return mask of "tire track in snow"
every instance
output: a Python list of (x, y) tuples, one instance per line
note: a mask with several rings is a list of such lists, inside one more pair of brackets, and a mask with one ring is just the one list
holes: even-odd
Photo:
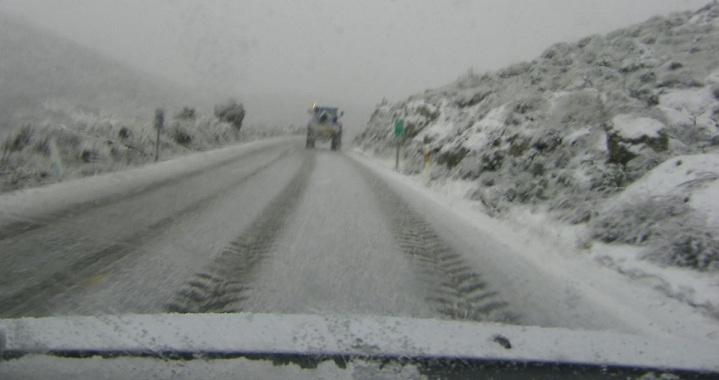
[(427, 300), (437, 312), (451, 319), (458, 320), (510, 322), (517, 320), (517, 316), (509, 310), (509, 305), (483, 280), (481, 275), (473, 271), (470, 265), (437, 234), (429, 223), (381, 179), (360, 164), (352, 161), (365, 178), (372, 188), (384, 214), (389, 222), (394, 236), (402, 250), (417, 269), (420, 281), (426, 285)]
[(121, 194), (115, 194), (97, 199), (92, 201), (78, 204), (73, 204), (48, 214), (29, 220), (19, 220), (9, 223), (4, 226), (0, 227), (0, 241), (15, 237), (44, 227), (50, 224), (66, 219), (72, 218), (92, 209), (109, 205), (119, 202), (129, 200), (136, 199), (151, 192), (164, 187), (177, 185), (182, 182), (199, 176), (209, 171), (223, 168), (236, 163), (237, 161), (265, 150), (270, 150), (276, 148), (276, 146), (270, 146), (248, 151), (236, 156), (222, 160), (207, 167), (198, 168), (186, 173), (171, 177), (158, 182), (141, 187), (127, 193)]
[(286, 149), (276, 156), (247, 174), (241, 177), (219, 190), (188, 205), (182, 209), (153, 223), (145, 229), (120, 242), (115, 242), (110, 245), (64, 265), (61, 270), (50, 275), (31, 285), (27, 286), (12, 294), (0, 298), (0, 317), (22, 317), (31, 315), (56, 296), (76, 286), (85, 282), (94, 275), (111, 265), (118, 260), (132, 254), (138, 254), (142, 252), (141, 247), (154, 238), (168, 229), (178, 220), (206, 208), (214, 200), (239, 186), (288, 156), (292, 149)]
[(289, 217), (298, 205), (315, 165), (315, 154), (307, 153), (299, 170), (282, 192), (275, 197), (252, 224), (235, 240), (231, 242), (213, 262), (178, 291), (175, 297), (166, 307), (166, 311), (180, 313), (225, 313), (242, 311), (242, 303), (246, 298), (245, 292), (249, 289), (252, 277), (257, 267), (271, 250), (277, 238), (281, 233)]

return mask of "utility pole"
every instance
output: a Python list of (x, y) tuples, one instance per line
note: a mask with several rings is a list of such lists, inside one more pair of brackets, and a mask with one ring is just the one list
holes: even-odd
[(164, 109), (158, 108), (155, 113), (154, 128), (156, 129), (156, 133), (155, 156), (155, 161), (156, 163), (159, 159), (160, 138), (161, 130), (164, 129)]

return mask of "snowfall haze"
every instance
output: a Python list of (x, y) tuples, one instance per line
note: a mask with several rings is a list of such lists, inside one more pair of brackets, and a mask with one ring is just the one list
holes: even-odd
[(719, 374), (719, 26), (719, 0), (112, 0), (0, 0), (0, 378), (197, 378), (200, 371), (213, 377), (267, 378), (269, 367), (285, 378), (345, 378), (325, 370), (336, 364), (352, 378), (472, 378), (499, 377), (584, 378), (717, 378)]
[(700, 7), (707, 0), (651, 0), (623, 1), (555, 0), (551, 1), (457, 0), (439, 2), (429, 0), (361, 1), (271, 1), (125, 0), (121, 2), (106, 0), (0, 0), (0, 11), (79, 43), (144, 71), (192, 88), (208, 105), (227, 96), (239, 97), (248, 108), (248, 122), (274, 124), (304, 123), (306, 108), (313, 102), (335, 104), (347, 110), (346, 123), (350, 137), (362, 129), (374, 105), (382, 98), (395, 99), (449, 82), (470, 68), (481, 72), (532, 58), (554, 42), (575, 40), (587, 35), (604, 32), (644, 20), (656, 14)]

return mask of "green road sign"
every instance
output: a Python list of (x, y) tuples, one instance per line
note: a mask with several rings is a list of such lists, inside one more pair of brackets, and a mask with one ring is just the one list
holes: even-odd
[(395, 138), (401, 138), (405, 136), (406, 129), (405, 128), (405, 123), (403, 119), (398, 119), (395, 121), (394, 132)]

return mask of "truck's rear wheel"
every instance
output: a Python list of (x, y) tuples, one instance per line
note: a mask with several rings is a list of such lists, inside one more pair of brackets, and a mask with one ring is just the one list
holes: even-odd
[(337, 151), (341, 149), (341, 135), (337, 135), (333, 137), (331, 143), (331, 148), (333, 151)]

